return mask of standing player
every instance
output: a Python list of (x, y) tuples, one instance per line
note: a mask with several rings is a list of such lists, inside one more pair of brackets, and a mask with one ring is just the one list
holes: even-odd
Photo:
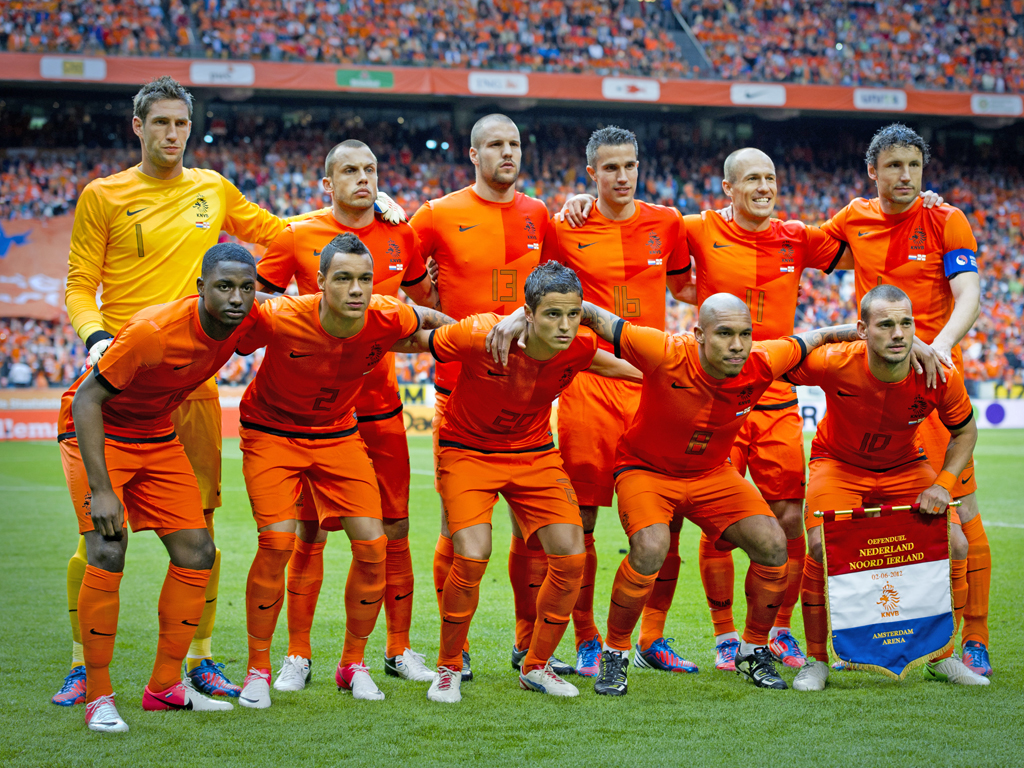
[[(638, 143), (633, 133), (612, 125), (593, 132), (586, 147), (587, 172), (597, 187), (596, 203), (585, 223), (576, 229), (562, 219), (551, 223), (557, 247), (544, 256), (570, 266), (581, 278), (587, 300), (636, 324), (664, 330), (666, 307), (666, 283), (678, 295), (688, 284), (689, 262), (680, 214), (676, 210), (634, 200), (639, 172)], [(599, 507), (612, 505), (614, 460), (617, 443), (631, 422), (640, 399), (639, 384), (582, 373), (559, 397), (558, 424), (559, 449), (580, 504), (587, 557), (579, 599), (573, 611), (578, 673), (590, 677), (598, 675), (602, 643), (592, 611), (597, 560), (593, 534)], [(650, 599), (634, 662), (640, 666), (676, 672), (696, 672), (698, 667), (675, 652), (664, 637), (665, 616), (671, 604), (679, 573), (678, 526), (674, 526), (671, 548)], [(542, 577), (545, 564), (543, 557), (530, 561), (537, 575)], [(602, 349), (611, 350), (611, 345), (602, 341)]]
[[(754, 341), (778, 339), (792, 334), (802, 270), (814, 267), (830, 274), (843, 254), (843, 245), (817, 228), (795, 221), (772, 219), (778, 190), (774, 162), (760, 150), (748, 148), (734, 151), (725, 159), (722, 186), (731, 203), (731, 222), (711, 210), (685, 217), (687, 243), (696, 268), (696, 304), (700, 307), (708, 296), (726, 291), (744, 300), (752, 315)], [(806, 549), (801, 508), (805, 487), (803, 429), (793, 385), (777, 380), (770, 385), (740, 429), (731, 453), (732, 464), (742, 477), (747, 471), (778, 520), (787, 538), (788, 588), (768, 641), (775, 659), (791, 667), (802, 667), (806, 658), (789, 629), (793, 609), (799, 597)], [(698, 564), (716, 635), (716, 670), (733, 670), (740, 641), (733, 620), (734, 569), (731, 549), (720, 550), (706, 534), (701, 535)]]
[[(408, 224), (391, 225), (375, 216), (374, 203), (377, 197), (378, 163), (373, 151), (361, 141), (349, 140), (334, 146), (326, 156), (323, 187), (332, 196), (332, 209), (289, 224), (273, 242), (259, 263), (259, 279), (264, 289), (282, 293), (295, 276), (300, 294), (317, 293), (321, 249), (340, 233), (353, 232), (374, 255), (374, 294), (397, 297), (400, 286), (417, 304), (433, 307), (437, 302), (436, 293), (426, 271), (415, 233)], [(366, 377), (355, 405), (359, 430), (374, 468), (381, 496), (384, 530), (387, 537), (385, 612), (388, 636), (385, 654), (385, 671), (391, 675), (419, 681), (432, 681), (434, 673), (423, 664), (422, 655), (411, 651), (409, 633), (412, 613), (413, 573), (408, 541), (410, 468), (408, 446), (393, 356), (389, 351)], [(323, 577), (323, 548), (328, 532), (320, 530), (311, 494), (306, 490), (293, 553), (288, 569), (289, 650), (273, 687), (278, 690), (302, 690), (310, 677), (310, 630)]]
[(520, 661), (520, 687), (557, 696), (578, 696), (578, 690), (553, 671), (550, 658), (561, 637), (578, 594), (585, 560), (581, 519), (573, 488), (551, 439), (550, 420), (551, 403), (581, 369), (601, 374), (639, 377), (639, 372), (599, 349), (593, 332), (578, 333), (581, 317), (593, 307), (582, 303), (582, 286), (573, 271), (555, 262), (536, 267), (525, 282), (525, 315), (532, 330), (524, 347), (515, 349), (504, 364), (496, 363), (486, 349), (488, 331), (501, 319), (495, 314), (474, 315), (430, 335), (430, 350), (439, 362), (459, 361), (463, 364), (440, 425), (437, 477), (455, 555), (443, 589), (441, 640), (437, 675), (427, 694), (429, 700), (450, 703), (461, 701), (461, 654), (479, 598), (479, 589), (491, 552), (491, 514), (499, 492), (507, 498), (525, 542), (537, 538), (549, 560), (536, 600), (536, 622), (522, 642), (528, 650)]
[(249, 653), (248, 672), (238, 703), (249, 708), (270, 707), (270, 646), (285, 588), (284, 569), (294, 551), (295, 505), (305, 477), (305, 488), (323, 530), (346, 530), (353, 555), (345, 592), (346, 628), (344, 647), (335, 675), (338, 686), (360, 699), (384, 699), (363, 662), (366, 642), (374, 627), (385, 594), (386, 544), (378, 483), (352, 413), (367, 374), (373, 371), (389, 350), (427, 351), (427, 331), (451, 320), (431, 309), (413, 308), (391, 297), (371, 296), (374, 279), (373, 257), (359, 238), (349, 232), (337, 236), (323, 247), (316, 282), (323, 293), (271, 299), (261, 309), (261, 322), (238, 346), (244, 354), (266, 344), (267, 350), (258, 373), (245, 392), (240, 406), (243, 471), (260, 541), (247, 581), (246, 602)]
[[(828, 407), (812, 444), (806, 515), (810, 551), (804, 579), (803, 615), (809, 655), (815, 659), (801, 670), (792, 686), (799, 691), (823, 690), (829, 676), (821, 524), (814, 511), (853, 508), (877, 504), (919, 504), (923, 514), (944, 514), (951, 499), (950, 490), (970, 459), (978, 436), (972, 408), (961, 377), (955, 369), (946, 369), (946, 380), (929, 389), (925, 375), (912, 372), (910, 359), (915, 329), (914, 312), (907, 294), (893, 285), (881, 284), (866, 293), (860, 304), (859, 336), (864, 340), (817, 349), (785, 377), (794, 383), (824, 388)], [(950, 531), (952, 584), (955, 624), (959, 625), (968, 587), (966, 578), (968, 545), (956, 511), (952, 510)], [(935, 412), (952, 435), (938, 477), (926, 458), (918, 425)], [(928, 676), (958, 684), (988, 685), (989, 679), (970, 670), (949, 649), (924, 667)]]
[[(442, 310), (457, 321), (476, 313), (509, 314), (522, 304), (525, 277), (541, 262), (543, 244), (548, 231), (549, 215), (543, 202), (515, 191), (522, 155), (520, 133), (514, 122), (503, 114), (490, 114), (479, 119), (472, 128), (469, 156), (475, 168), (475, 182), (471, 186), (424, 204), (409, 221), (420, 239), (423, 259), (432, 258), (438, 266), (437, 289)], [(434, 416), (433, 420), (435, 467), (438, 453), (438, 430), (447, 400), (458, 378), (460, 362), (449, 362), (436, 365)], [(441, 532), (435, 549), (433, 577), (440, 608), (445, 580), (452, 565), (454, 552), (442, 509)], [(529, 592), (529, 557), (524, 551), (510, 553), (509, 570), (516, 596)], [(467, 644), (465, 651), (463, 678), (470, 681), (472, 674)]]
[(822, 329), (775, 341), (754, 342), (750, 312), (742, 299), (722, 292), (704, 300), (694, 334), (675, 335), (622, 322), (615, 328), (615, 353), (644, 372), (641, 400), (635, 419), (620, 442), (616, 460), (616, 488), (620, 518), (630, 542), (630, 551), (619, 567), (613, 586), (601, 670), (594, 692), (605, 695), (624, 695), (627, 688), (627, 669), (632, 630), (640, 616), (670, 545), (669, 525), (678, 514), (691, 519), (721, 548), (741, 547), (752, 560), (746, 578), (747, 618), (735, 669), (760, 688), (785, 689), (787, 684), (777, 675), (766, 643), (787, 586), (787, 552), (783, 530), (757, 490), (739, 475), (728, 459), (741, 425), (773, 380), (798, 364), (808, 351), (825, 342), (855, 338), (853, 326)]
[[(913, 302), (917, 335), (914, 352), (962, 371), (962, 353), (958, 345), (978, 317), (980, 304), (980, 284), (976, 259), (977, 244), (966, 217), (961, 210), (947, 204), (925, 209), (918, 197), (922, 184), (923, 168), (929, 158), (927, 144), (916, 132), (898, 123), (879, 129), (869, 145), (866, 160), (869, 177), (876, 183), (878, 197), (872, 200), (857, 198), (821, 227), (826, 233), (849, 243), (849, 253), (837, 268), (854, 268), (857, 300), (861, 300), (871, 288), (884, 283), (895, 284), (907, 292)], [(988, 655), (988, 600), (991, 575), (990, 549), (978, 509), (975, 472), (972, 457), (949, 492), (963, 503), (958, 511), (968, 543), (968, 595), (964, 612), (963, 654), (966, 665), (977, 674), (990, 675), (992, 670)], [(934, 471), (941, 471), (950, 433), (935, 412), (920, 427), (925, 449)]]
[(59, 442), (65, 475), (86, 547), (87, 565), (77, 600), (86, 678), (86, 722), (91, 731), (122, 732), (129, 729), (116, 709), (109, 671), (114, 649), (127, 538), (124, 527), (130, 523), (133, 531), (156, 530), (171, 560), (158, 603), (159, 637), (153, 673), (141, 697), (145, 710), (231, 710), (231, 704), (200, 696), (190, 682), (181, 682), (181, 665), (204, 609), (206, 589), (215, 560), (215, 548), (205, 522), (199, 488), (181, 443), (176, 438), (171, 415), (181, 402), (205, 382), (231, 357), (240, 338), (254, 325), (258, 312), (253, 309), (256, 276), (254, 259), (241, 245), (217, 244), (203, 256), (201, 277), (197, 281), (199, 297), (187, 297), (137, 312), (121, 329), (104, 356), (62, 396)]

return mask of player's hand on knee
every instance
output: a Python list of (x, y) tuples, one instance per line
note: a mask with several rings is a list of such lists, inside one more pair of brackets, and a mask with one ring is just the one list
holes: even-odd
[(120, 500), (113, 491), (107, 491), (93, 492), (90, 504), (90, 514), (95, 530), (105, 538), (118, 540), (123, 536), (124, 514), (124, 508)]
[(915, 372), (919, 374), (924, 373), (926, 377), (926, 388), (935, 388), (939, 379), (945, 384), (946, 376), (942, 367), (943, 361), (939, 353), (936, 349), (917, 338), (915, 338), (911, 352), (910, 359)]
[(931, 208), (941, 206), (944, 202), (944, 200), (940, 194), (931, 190), (921, 191), (920, 195), (924, 208)]
[(924, 514), (936, 515), (945, 513), (951, 499), (949, 491), (939, 485), (932, 485), (920, 494), (915, 502), (919, 505), (919, 511)]
[(571, 197), (566, 201), (561, 210), (556, 216), (569, 224), (571, 228), (576, 228), (581, 227), (585, 224), (593, 205), (595, 199), (592, 195), (586, 194), (578, 194)]
[(485, 350), (491, 354), (495, 362), (503, 366), (507, 364), (510, 348), (513, 340), (518, 339), (519, 348), (525, 349), (529, 336), (529, 325), (525, 319), (525, 310), (521, 307), (513, 313), (494, 326), (488, 333), (485, 339)]

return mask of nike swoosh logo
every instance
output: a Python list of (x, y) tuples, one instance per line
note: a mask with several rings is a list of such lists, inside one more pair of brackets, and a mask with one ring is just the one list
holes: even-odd
[(965, 479), (960, 479), (961, 484), (965, 484), (969, 482), (973, 477), (973, 473)]
[(990, 569), (986, 567), (985, 567), (977, 569), (969, 570), (968, 569), (967, 573), (972, 573), (985, 571)]
[(767, 608), (772, 609), (776, 609), (781, 607), (781, 604), (775, 605), (769, 604), (768, 603)]
[(578, 243), (578, 249), (585, 249), (595, 244), (597, 243), (590, 243), (586, 244)]
[(307, 357), (312, 355), (312, 353), (306, 354), (297, 354), (293, 352), (290, 352), (289, 357), (295, 359), (300, 358)]
[(657, 578), (656, 576), (656, 582), (669, 582), (678, 581), (678, 578), (670, 579), (665, 579)]
[(503, 374), (497, 373), (489, 370), (487, 371), (488, 375), (498, 377), (506, 377), (510, 375), (508, 374)]
[(126, 212), (129, 217), (141, 212), (147, 209), (148, 208), (141, 208), (143, 209), (138, 209), (134, 211), (129, 210), (127, 211)]
[(480, 225), (473, 225), (465, 227), (464, 228), (461, 224), (459, 227), (459, 232), (464, 232), (472, 229)]
[(192, 363), (176, 366), (175, 365), (174, 370), (179, 370), (188, 367), (194, 363), (194, 360)]
[(675, 382), (671, 382), (671, 388), (676, 389), (689, 389), (694, 387), (690, 385), (680, 385)]
[(456, 624), (460, 624), (465, 623), (467, 622), (461, 621), (452, 621), (446, 618), (443, 618), (443, 623)]
[(114, 637), (116, 633), (104, 633), (96, 631), (93, 627), (90, 630), (90, 634), (100, 636)]
[(413, 591), (404, 595), (396, 595), (395, 600), (401, 600), (406, 598), (412, 595)]
[(376, 600), (372, 601), (368, 601), (362, 600), (359, 602), (363, 605), (372, 605), (377, 603), (383, 600), (383, 594), (381, 597)]
[(845, 393), (839, 390), (837, 390), (837, 395), (841, 397), (854, 397), (855, 395), (847, 393)]
[(218, 599), (216, 598), (212, 598), (214, 599), (206, 600), (206, 604), (208, 604), (216, 601)]
[(586, 585), (581, 586), (581, 591), (585, 589), (592, 588), (594, 587), (594, 583)]
[(716, 249), (729, 247), (732, 244), (726, 244), (720, 245), (716, 242), (713, 243), (713, 248)]
[(871, 232), (862, 232), (858, 231), (858, 237), (862, 237), (866, 235), (871, 234)]
[(437, 594), (441, 594), (443, 591), (443, 587), (441, 588), (436, 589)]
[(529, 586), (529, 588), (538, 588), (542, 586), (542, 584), (536, 584), (530, 583)]
[(197, 627), (199, 626), (198, 622), (193, 624), (194, 623), (187, 622), (187, 620), (182, 620), (181, 624), (190, 626)]
[(556, 622), (558, 621), (552, 621), (545, 617), (544, 622), (545, 624), (554, 625), (567, 625), (569, 621)]
[(264, 605), (260, 605), (257, 607), (261, 610), (268, 610), (280, 601), (283, 597), (283, 595), (278, 597), (279, 598), (269, 605), (265, 606)]
[(611, 602), (612, 604), (617, 606), (626, 610), (631, 610), (625, 606), (618, 603), (612, 599)]

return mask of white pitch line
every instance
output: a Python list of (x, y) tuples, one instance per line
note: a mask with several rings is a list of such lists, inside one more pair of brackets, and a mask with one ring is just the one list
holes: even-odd
[(988, 520), (984, 520), (984, 525), (987, 527), (998, 527), (1005, 528), (1024, 529), (1024, 524), (1011, 523), (1007, 523)]

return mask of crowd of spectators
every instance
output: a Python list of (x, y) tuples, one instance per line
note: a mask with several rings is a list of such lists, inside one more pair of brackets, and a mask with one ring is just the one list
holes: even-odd
[[(472, 183), (472, 167), (465, 162), (465, 141), (443, 124), (435, 126), (435, 135), (451, 143), (447, 151), (421, 149), (425, 144), (398, 130), (395, 123), (357, 124), (321, 129), (301, 125), (288, 128), (265, 121), (262, 126), (233, 125), (230, 134), (245, 138), (207, 144), (198, 142), (186, 158), (190, 166), (215, 168), (233, 181), (249, 198), (280, 215), (303, 213), (330, 203), (320, 187), (322, 148), (329, 146), (328, 136), (344, 135), (367, 139), (376, 150), (381, 166), (380, 187), (394, 196), (411, 216), (422, 203)], [(1024, 309), (1024, 236), (1020, 225), (1024, 207), (1017, 192), (1024, 184), (1019, 164), (997, 160), (967, 164), (940, 142), (926, 171), (926, 184), (965, 211), (978, 238), (983, 293), (981, 316), (964, 343), (967, 374), (972, 380), (995, 380), (1010, 385), (1023, 383), (1024, 355), (1021, 320)], [(724, 207), (728, 203), (721, 190), (721, 163), (735, 139), (707, 140), (697, 124), (674, 120), (649, 133), (642, 147), (638, 198), (677, 207), (685, 213)], [(812, 145), (797, 138), (776, 146), (755, 136), (749, 142), (767, 147), (776, 158), (780, 183), (777, 216), (817, 223), (834, 214), (853, 197), (874, 195), (854, 140), (844, 136)], [(0, 207), (3, 217), (44, 214), (45, 207), (68, 209), (88, 179), (113, 172), (135, 160), (134, 151), (76, 150), (58, 153), (47, 150), (32, 158), (23, 153), (0, 161), (0, 178), (5, 192)], [(524, 129), (524, 159), (519, 189), (545, 200), (553, 214), (571, 194), (589, 189), (581, 149), (591, 128), (553, 120)], [(854, 317), (852, 275), (806, 272), (796, 320), (799, 329), (844, 322)], [(34, 351), (33, 376), (41, 372), (47, 383), (65, 384), (76, 367), (62, 364), (74, 354), (64, 324), (52, 327), (59, 339), (48, 346), (65, 351), (50, 357)], [(424, 381), (432, 377), (430, 358), (401, 357), (398, 370), (404, 381)], [(258, 357), (233, 360), (221, 376), (226, 383), (245, 383), (258, 367)], [(683, 331), (693, 326), (692, 308), (669, 302), (669, 328)]]
[[(664, 0), (660, 2), (519, 0), (120, 0), (10, 0), (0, 30), (0, 50), (133, 55), (181, 55), (219, 58), (351, 64), (485, 68), (508, 70), (643, 75), (664, 78), (716, 77), (721, 79), (1008, 92), (1024, 92), (1024, 0), (954, 0), (890, 3), (856, 0)], [(702, 73), (691, 65), (676, 39), (682, 33), (672, 7), (686, 18), (714, 68)]]
[(683, 0), (684, 13), (690, 17), (693, 31), (722, 79), (808, 83), (854, 86), (865, 85), (1004, 92), (1024, 92), (1024, 0), (955, 0), (896, 3), (818, 0), (753, 1), (713, 0)]
[(75, 379), (88, 356), (84, 346), (68, 321), (56, 322), (31, 319), (0, 318), (0, 387), (36, 387), (65, 386)]

